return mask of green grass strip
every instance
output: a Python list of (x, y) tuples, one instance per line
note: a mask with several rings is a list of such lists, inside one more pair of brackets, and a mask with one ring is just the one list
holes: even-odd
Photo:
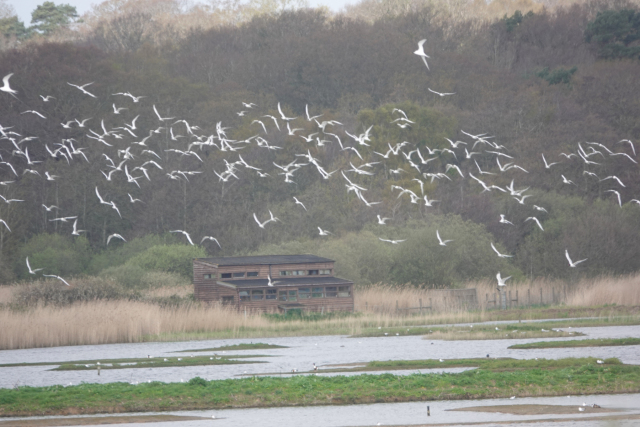
[(201, 349), (186, 350), (178, 351), (175, 353), (188, 352), (200, 352), (223, 351), (253, 350), (270, 349), (289, 348), (285, 346), (261, 343), (250, 343), (248, 344), (240, 344)]
[(86, 370), (96, 370), (99, 365), (101, 369), (127, 369), (161, 367), (192, 366), (219, 365), (261, 363), (265, 362), (241, 360), (234, 360), (239, 359), (262, 357), (272, 357), (265, 355), (236, 355), (232, 356), (212, 356), (176, 357), (136, 358), (89, 360), (85, 360), (62, 362), (42, 362), (10, 364), (2, 364), (0, 367), (48, 366), (58, 366), (53, 371)]
[(20, 416), (162, 411), (233, 408), (351, 404), (459, 399), (476, 399), (535, 396), (546, 396), (615, 393), (640, 393), (640, 366), (624, 365), (615, 359), (604, 365), (598, 365), (593, 358), (539, 361), (493, 360), (496, 369), (478, 369), (455, 374), (427, 374), (417, 373), (405, 376), (398, 376), (391, 374), (323, 377), (314, 375), (295, 376), (286, 378), (274, 377), (255, 377), (239, 379), (207, 381), (199, 377), (193, 378), (187, 383), (166, 383), (156, 382), (133, 385), (126, 383), (96, 384), (83, 384), (75, 386), (23, 387), (16, 389), (0, 389), (0, 416)]
[(512, 349), (527, 349), (550, 348), (560, 348), (583, 347), (617, 346), (640, 345), (640, 338), (620, 338), (616, 339), (592, 339), (563, 341), (548, 341), (513, 345), (507, 348)]

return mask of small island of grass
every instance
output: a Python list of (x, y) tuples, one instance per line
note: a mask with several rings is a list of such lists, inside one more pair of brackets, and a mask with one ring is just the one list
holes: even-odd
[(529, 349), (552, 348), (590, 347), (613, 346), (617, 346), (640, 345), (640, 338), (620, 338), (616, 339), (592, 339), (563, 341), (548, 341), (520, 344), (510, 346), (509, 349)]
[(271, 349), (288, 348), (288, 347), (279, 345), (260, 343), (246, 343), (240, 344), (232, 345), (201, 349), (197, 349), (177, 351), (178, 352), (200, 352), (223, 351), (253, 350)]
[[(197, 376), (184, 383), (170, 383), (156, 382), (136, 384), (122, 383), (97, 384), (85, 383), (73, 386), (19, 387), (12, 389), (0, 389), (0, 417), (40, 415), (91, 414), (97, 413), (183, 411), (204, 409), (355, 404), (464, 399), (483, 399), (533, 396), (562, 396), (578, 394), (635, 393), (640, 392), (640, 366), (625, 365), (616, 359), (607, 359), (604, 364), (597, 364), (594, 358), (583, 359), (531, 360), (501, 359), (464, 361), (460, 364), (477, 364), (479, 369), (453, 374), (416, 373), (409, 375), (395, 375), (387, 373), (376, 375), (367, 374), (347, 376), (296, 375), (288, 378), (255, 376), (249, 378), (208, 381)], [(390, 362), (375, 362), (382, 365)]]

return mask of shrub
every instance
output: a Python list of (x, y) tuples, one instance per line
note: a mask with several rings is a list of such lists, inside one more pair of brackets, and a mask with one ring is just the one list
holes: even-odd
[(137, 266), (146, 271), (159, 271), (172, 273), (176, 273), (188, 278), (192, 278), (193, 264), (193, 258), (206, 257), (206, 253), (203, 248), (194, 246), (174, 244), (175, 245), (164, 245), (154, 246), (135, 256), (126, 263), (129, 265)]
[(107, 268), (100, 273), (100, 277), (110, 278), (120, 285), (126, 288), (131, 289), (141, 288), (144, 287), (142, 280), (146, 273), (142, 268), (136, 265), (127, 264)]
[(40, 234), (31, 238), (19, 251), (17, 258), (14, 263), (14, 272), (18, 278), (31, 280), (35, 277), (29, 274), (25, 261), (28, 256), (31, 268), (42, 268), (44, 274), (53, 274), (65, 277), (84, 273), (90, 259), (91, 253), (88, 240), (83, 236), (73, 238), (56, 234)]
[(23, 287), (14, 293), (14, 303), (20, 306), (51, 305), (56, 305), (60, 306), (69, 305), (76, 302), (82, 302), (98, 300), (114, 300), (119, 299), (138, 300), (142, 297), (138, 294), (129, 292), (113, 280), (105, 278), (89, 277), (74, 279), (72, 287), (68, 287), (56, 280), (39, 281)]

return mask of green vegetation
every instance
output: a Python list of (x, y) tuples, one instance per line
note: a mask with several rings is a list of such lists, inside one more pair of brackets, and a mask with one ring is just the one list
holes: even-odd
[(640, 59), (640, 46), (636, 43), (640, 38), (640, 12), (634, 10), (625, 9), (621, 10), (608, 10), (598, 13), (594, 21), (590, 22), (587, 26), (585, 33), (586, 42), (595, 42), (598, 47), (598, 56), (602, 58), (609, 59), (627, 58)]
[[(577, 2), (570, 13), (543, 13), (541, 3), (477, 2), (454, 12), (445, 0), (420, 1), (411, 9), (372, 0), (362, 0), (338, 18), (325, 9), (296, 9), (296, 0), (277, 10), (276, 2), (244, 2), (237, 8), (193, 8), (168, 0), (164, 8), (139, 8), (132, 2), (107, 1), (98, 3), (80, 22), (73, 6), (46, 1), (32, 15), (37, 28), (29, 35), (11, 7), (0, 7), (0, 64), (12, 64), (3, 73), (17, 70), (10, 81), (24, 104), (39, 105), (47, 121), (38, 121), (15, 101), (0, 104), (3, 127), (29, 130), (30, 137), (59, 141), (73, 137), (88, 157), (86, 162), (61, 162), (41, 149), (30, 149), (40, 176), (45, 170), (62, 178), (44, 188), (38, 175), (25, 176), (2, 194), (25, 202), (0, 205), (0, 216), (10, 228), (2, 234), (0, 283), (40, 278), (25, 271), (26, 255), (34, 268), (74, 280), (85, 275), (108, 277), (127, 288), (144, 288), (150, 270), (190, 277), (190, 257), (266, 253), (318, 253), (338, 260), (336, 274), (360, 284), (387, 283), (431, 287), (458, 287), (470, 279), (495, 277), (496, 270), (513, 277), (511, 284), (526, 278), (559, 278), (572, 283), (583, 277), (635, 273), (640, 255), (640, 210), (628, 200), (640, 190), (634, 171), (632, 147), (617, 141), (636, 138), (639, 86), (623, 84), (638, 75), (638, 12), (635, 6), (616, 11), (605, 1)], [(294, 136), (269, 131), (269, 143), (287, 149), (266, 151), (253, 142), (243, 147), (243, 159), (270, 176), (263, 178), (248, 170), (230, 184), (219, 181), (214, 172), (237, 160), (234, 154), (205, 145), (194, 146), (199, 158), (163, 151), (174, 142), (166, 132), (152, 135), (147, 148), (164, 156), (134, 190), (106, 180), (96, 167), (130, 145), (132, 135), (111, 135), (109, 146), (81, 139), (105, 117), (105, 129), (120, 128), (139, 114), (140, 135), (158, 128), (150, 106), (172, 106), (165, 113), (198, 127), (198, 138), (216, 134), (216, 123), (225, 128), (228, 140), (243, 141), (259, 132), (253, 119), (273, 114), (278, 102), (301, 130)], [(411, 167), (403, 155), (390, 156), (357, 180), (384, 215), (392, 218), (385, 227), (377, 227), (376, 213), (346, 191), (339, 173), (326, 180), (311, 168), (300, 168), (293, 186), (283, 185), (275, 167), (308, 150), (327, 171), (348, 171), (353, 155), (306, 143), (300, 136), (315, 133), (318, 125), (304, 119), (306, 106), (320, 116), (345, 124), (328, 131), (346, 142), (350, 133), (371, 129), (366, 146), (358, 146), (364, 162), (379, 162), (391, 146), (406, 141), (405, 156), (436, 150), (428, 164)], [(604, 187), (615, 182), (598, 182), (560, 154), (577, 151), (572, 141), (598, 141), (617, 155), (599, 158), (599, 176), (624, 176), (625, 196), (621, 208)], [(493, 155), (463, 156), (462, 145), (451, 156), (446, 138), (472, 142), (461, 130), (494, 136), (523, 171), (501, 174)], [(524, 222), (533, 212), (515, 207), (498, 191), (484, 191), (468, 174), (486, 170), (488, 183), (503, 189), (511, 180), (547, 212), (536, 213), (545, 231)], [(423, 63), (409, 51), (429, 21), (428, 51), (441, 53), (428, 83), (456, 96), (438, 97), (427, 90)], [(109, 96), (126, 81), (127, 91), (144, 97), (138, 104), (122, 96), (98, 104), (66, 83), (91, 82), (97, 97)], [(283, 221), (273, 232), (247, 232), (253, 213), (269, 209)], [(70, 236), (68, 223), (53, 221), (55, 213), (42, 210), (42, 205), (61, 204), (68, 215), (76, 215), (83, 236)], [(566, 187), (539, 162), (542, 151), (558, 172), (577, 183)], [(393, 185), (439, 201), (431, 207), (412, 202)], [(312, 222), (297, 213), (292, 197), (313, 202)], [(570, 270), (562, 254), (566, 248), (590, 261)], [(59, 125), (80, 112), (91, 118), (83, 130), (74, 122), (68, 130)], [(95, 195), (96, 187), (123, 211), (105, 210)], [(167, 183), (166, 170), (187, 170), (197, 174)], [(148, 156), (137, 149), (128, 170), (142, 167)], [(395, 125), (399, 108), (414, 122), (404, 129)], [(332, 236), (320, 239), (315, 223), (332, 224)], [(497, 223), (501, 211), (516, 225), (511, 233)], [(188, 245), (183, 234), (164, 235), (177, 229), (189, 230), (196, 246)], [(174, 132), (188, 146), (194, 137), (176, 126)], [(7, 165), (0, 168), (2, 183), (16, 178)], [(433, 235), (435, 229), (453, 243), (441, 248)], [(409, 239), (401, 245), (384, 245), (377, 238)], [(236, 113), (250, 99), (257, 105), (244, 116)], [(113, 101), (127, 109), (121, 117), (111, 114)], [(476, 115), (483, 114), (484, 129), (471, 130)], [(487, 243), (492, 243), (511, 258), (497, 258)], [(214, 232), (221, 245), (199, 239)], [(128, 240), (106, 240), (116, 230)], [(591, 45), (612, 50), (611, 54), (594, 52)], [(430, 170), (441, 170), (447, 173), (431, 180)], [(39, 96), (46, 93), (54, 97), (45, 104)], [(597, 61), (612, 56), (621, 61)], [(2, 149), (14, 150), (6, 140)], [(374, 62), (369, 52), (380, 52)]]
[[(243, 344), (240, 344), (225, 346), (203, 349), (183, 350), (178, 352), (200, 352), (223, 351), (254, 350), (263, 349), (288, 348), (288, 347), (279, 345), (260, 343), (247, 343)], [(256, 356), (250, 356), (253, 357), (258, 357)]]
[(567, 70), (567, 69), (561, 67), (550, 71), (548, 67), (546, 67), (542, 70), (535, 74), (539, 77), (546, 81), (551, 85), (560, 84), (560, 83), (569, 84), (572, 76), (578, 70), (575, 66)]
[(617, 339), (589, 339), (581, 340), (563, 341), (541, 342), (530, 343), (513, 345), (507, 348), (512, 349), (527, 349), (550, 348), (561, 348), (584, 347), (618, 346), (636, 345), (640, 345), (640, 338), (619, 338)]
[(168, 384), (157, 382), (134, 385), (123, 383), (101, 384), (83, 384), (76, 386), (24, 387), (0, 390), (0, 416), (54, 415), (72, 411), (81, 414), (121, 411), (133, 412), (252, 407), (296, 406), (438, 400), (449, 399), (500, 398), (512, 396), (552, 396), (572, 394), (627, 393), (640, 391), (640, 367), (622, 364), (616, 359), (607, 360), (607, 364), (599, 365), (590, 359), (573, 359), (528, 361), (504, 360), (487, 361), (487, 367), (456, 374), (414, 374), (406, 376), (397, 376), (390, 374), (323, 377), (312, 375), (296, 376), (284, 378), (258, 376), (244, 379), (209, 381), (196, 377), (185, 383)]
[(68, 362), (46, 362), (28, 363), (8, 364), (0, 365), (2, 367), (42, 366), (54, 365), (58, 367), (51, 370), (58, 371), (81, 370), (95, 370), (99, 367), (104, 370), (117, 369), (126, 369), (164, 367), (189, 366), (223, 365), (234, 364), (265, 363), (257, 361), (239, 361), (234, 359), (254, 358), (259, 357), (271, 357), (266, 355), (236, 355), (232, 356), (199, 356), (179, 358), (175, 357), (167, 358), (158, 357), (150, 358), (135, 358), (119, 359), (97, 360), (83, 360)]
[(549, 326), (550, 323), (557, 324), (557, 322), (537, 322), (535, 323), (526, 323), (491, 325), (456, 326), (442, 327), (413, 327), (409, 328), (397, 327), (378, 329), (369, 329), (359, 334), (353, 336), (356, 337), (364, 337), (387, 336), (392, 337), (398, 335), (424, 335), (424, 339), (461, 340), (508, 339), (520, 339), (546, 337), (553, 338), (585, 335), (579, 332), (559, 330), (553, 330), (554, 326)]

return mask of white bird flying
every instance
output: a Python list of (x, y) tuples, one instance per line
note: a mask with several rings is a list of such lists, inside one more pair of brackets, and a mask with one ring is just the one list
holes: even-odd
[(154, 103), (153, 108), (153, 109), (157, 116), (159, 120), (163, 122), (165, 121), (174, 119), (176, 117), (164, 117), (166, 118), (161, 117), (157, 110), (157, 109)]
[(42, 118), (42, 119), (46, 119), (46, 117), (37, 111), (35, 110), (27, 110), (23, 112), (20, 114), (24, 114), (29, 113), (34, 114)]
[(607, 177), (599, 180), (601, 181), (608, 180), (608, 179), (612, 179), (616, 181), (617, 181), (618, 184), (623, 187), (626, 187), (622, 182), (617, 176), (609, 176)]
[(296, 119), (298, 117), (286, 117), (281, 108), (280, 103), (279, 101), (278, 103), (278, 112), (280, 113), (281, 117), (282, 120), (289, 121)]
[(495, 247), (493, 243), (491, 241), (491, 246), (492, 248), (500, 258), (512, 257), (512, 255), (508, 255), (500, 253)]
[(454, 241), (452, 240), (442, 240), (439, 234), (439, 230), (436, 230), (437, 240), (438, 238), (439, 244), (439, 245), (444, 246), (446, 246), (446, 243)]
[(587, 260), (588, 259), (584, 259), (579, 261), (573, 262), (572, 261), (568, 253), (568, 250), (565, 250), (565, 255), (569, 263), (570, 267), (574, 268), (575, 267), (580, 263)]
[(206, 240), (210, 240), (215, 242), (221, 249), (221, 246), (219, 242), (215, 237), (209, 236), (204, 236), (201, 241), (200, 244), (201, 244)]
[(32, 269), (29, 263), (28, 257), (26, 257), (26, 264), (28, 268), (30, 274), (36, 274), (37, 271), (40, 271), (44, 269), (42, 268), (36, 269)]
[(74, 220), (73, 226), (72, 235), (79, 236), (81, 232), (86, 232), (86, 230), (77, 230), (77, 219)]
[(18, 98), (14, 95), (18, 93), (17, 91), (12, 89), (9, 84), (9, 80), (13, 74), (14, 73), (11, 73), (3, 77), (3, 85), (4, 86), (0, 87), (0, 91), (2, 91), (8, 93), (17, 99)]
[(618, 191), (614, 190), (607, 190), (604, 192), (611, 192), (615, 194), (616, 194), (619, 204), (620, 207), (622, 207), (621, 198), (620, 193)]
[(426, 58), (430, 58), (424, 51), (424, 44), (426, 41), (426, 39), (424, 39), (418, 42), (418, 49), (415, 51), (413, 53), (421, 57), (427, 68), (430, 71)]
[(378, 213), (377, 217), (379, 226), (380, 225), (385, 225), (387, 220), (390, 220), (390, 218), (384, 217), (385, 218), (381, 217)]
[(295, 204), (297, 204), (301, 205), (304, 209), (306, 212), (307, 210), (307, 209), (303, 203), (301, 202), (294, 196), (293, 198), (295, 202)]
[(107, 246), (108, 245), (111, 239), (114, 238), (118, 238), (126, 242), (126, 239), (119, 234), (115, 233), (108, 236), (107, 242)]
[[(456, 93), (440, 93), (430, 89), (429, 87), (428, 89), (429, 91), (442, 97), (450, 95), (454, 95)], [(426, 64), (426, 61), (425, 62)]]
[(509, 276), (503, 279), (501, 276), (500, 271), (496, 276), (496, 277), (498, 281), (498, 288), (506, 286), (506, 281), (512, 277), (510, 276)]
[(542, 231), (544, 231), (544, 229), (541, 224), (539, 220), (535, 217), (529, 217), (525, 219), (525, 222), (531, 220), (533, 220), (538, 226), (541, 230)]
[(618, 143), (625, 142), (629, 144), (631, 148), (634, 155), (635, 157), (636, 153), (635, 148), (633, 142), (627, 139), (623, 139), (619, 141), (618, 142)]
[(499, 222), (504, 224), (508, 224), (513, 225), (513, 223), (509, 221), (505, 218), (505, 215), (501, 214), (500, 213), (500, 218)]
[(174, 233), (180, 233), (184, 234), (187, 238), (190, 244), (193, 245), (195, 245), (194, 244), (191, 239), (190, 235), (186, 231), (180, 230), (174, 230), (169, 232)]
[(1, 223), (6, 227), (9, 232), (11, 232), (11, 231), (7, 223), (2, 219), (0, 219), (0, 223)]
[(131, 204), (132, 203), (139, 202), (145, 203), (142, 200), (133, 198), (129, 193), (127, 193), (130, 199)]
[(388, 242), (392, 244), (397, 244), (405, 241), (407, 239), (403, 240), (390, 240), (379, 238), (379, 240), (386, 242)]
[(544, 156), (544, 154), (542, 154), (542, 158), (544, 162), (545, 167), (546, 169), (550, 169), (553, 165), (560, 163), (561, 162), (553, 162), (549, 164), (546, 160)]
[(326, 236), (330, 234), (333, 234), (327, 230), (322, 230), (319, 226), (318, 228), (320, 237), (321, 236)]
[(85, 88), (86, 87), (94, 83), (95, 82), (88, 83), (84, 85), (81, 86), (69, 83), (69, 82), (66, 83), (69, 85), (75, 87), (80, 90), (84, 93), (94, 98), (98, 98), (95, 95), (87, 91)]
[(121, 111), (129, 109), (124, 107), (117, 108), (114, 102), (113, 107), (114, 114), (120, 114)]
[(52, 277), (57, 279), (63, 282), (65, 285), (70, 286), (70, 284), (65, 280), (61, 277), (56, 275), (49, 275), (43, 274), (44, 277)]
[(270, 222), (272, 222), (272, 220), (271, 218), (261, 223), (258, 219), (255, 213), (253, 213), (253, 215), (254, 219), (260, 228), (264, 229), (266, 224), (267, 224)]

